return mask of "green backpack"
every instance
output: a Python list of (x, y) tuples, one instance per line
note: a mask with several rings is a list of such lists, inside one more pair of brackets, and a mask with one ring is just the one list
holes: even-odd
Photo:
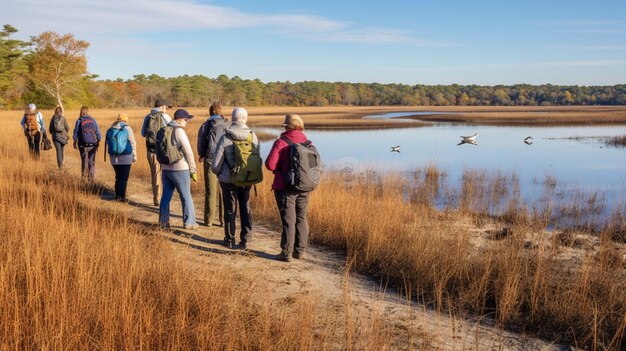
[(178, 144), (174, 140), (173, 136), (174, 130), (179, 127), (168, 125), (166, 127), (162, 128), (157, 132), (156, 137), (156, 145), (155, 149), (158, 162), (161, 164), (170, 165), (175, 163), (179, 161), (183, 158), (183, 155)]
[(259, 146), (253, 146), (253, 135), (251, 131), (246, 140), (234, 140), (229, 137), (233, 143), (235, 150), (235, 165), (231, 169), (230, 181), (235, 185), (240, 186), (246, 186), (256, 184), (262, 182), (263, 178), (262, 165), (262, 160)]

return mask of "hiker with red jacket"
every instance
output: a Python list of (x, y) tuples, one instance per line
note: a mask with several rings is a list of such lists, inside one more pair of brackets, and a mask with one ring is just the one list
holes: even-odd
[(305, 187), (303, 191), (296, 189), (288, 179), (290, 170), (293, 156), (292, 146), (298, 145), (314, 150), (311, 154), (315, 161), (319, 162), (319, 155), (303, 132), (304, 124), (300, 116), (295, 114), (287, 114), (282, 126), (286, 129), (274, 143), (265, 162), (266, 168), (274, 173), (274, 180), (272, 186), (282, 223), (281, 246), (282, 251), (276, 258), (289, 263), (291, 258), (302, 259), (307, 246), (309, 230), (307, 218), (307, 208), (311, 187)]
[(87, 177), (89, 181), (95, 180), (95, 162), (97, 149), (102, 138), (100, 130), (96, 120), (89, 115), (89, 107), (83, 106), (80, 110), (80, 116), (76, 122), (73, 133), (73, 145), (74, 149), (79, 149), (81, 157), (81, 173), (83, 178)]
[(39, 159), (40, 155), (41, 145), (42, 140), (46, 132), (44, 120), (42, 114), (37, 109), (35, 104), (31, 103), (26, 108), (22, 119), (20, 123), (27, 138), (30, 153), (35, 159)]

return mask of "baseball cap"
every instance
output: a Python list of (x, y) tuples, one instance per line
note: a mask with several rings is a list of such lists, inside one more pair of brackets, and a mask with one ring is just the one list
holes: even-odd
[(193, 115), (190, 115), (186, 110), (182, 109), (178, 109), (174, 114), (174, 119), (189, 119), (193, 118)]
[(157, 108), (162, 106), (166, 106), (168, 108), (172, 108), (172, 107), (166, 100), (162, 99), (157, 99), (155, 103), (155, 108)]

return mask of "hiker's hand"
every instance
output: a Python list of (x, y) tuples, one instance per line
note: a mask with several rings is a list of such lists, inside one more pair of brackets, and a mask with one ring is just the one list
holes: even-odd
[(74, 150), (75, 149), (77, 149), (77, 145), (75, 142), (73, 145)]
[(199, 181), (198, 180), (198, 177), (196, 172), (192, 173), (191, 174), (191, 179), (195, 182)]
[(198, 159), (200, 163), (204, 162), (204, 158), (200, 156)]

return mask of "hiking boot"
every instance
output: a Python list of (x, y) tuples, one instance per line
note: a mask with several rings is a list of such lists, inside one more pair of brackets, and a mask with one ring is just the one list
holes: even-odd
[(277, 260), (285, 262), (290, 262), (291, 258), (290, 258), (289, 254), (288, 254), (284, 251), (283, 251), (277, 255), (276, 258)]
[(193, 224), (189, 225), (184, 224), (183, 227), (184, 229), (193, 230), (197, 228), (198, 226), (197, 224)]
[(161, 229), (163, 230), (167, 230), (171, 228), (169, 223), (164, 223), (166, 224), (160, 224)]
[(292, 255), (293, 258), (296, 259), (303, 259), (304, 257), (304, 253), (302, 252), (303, 253), (296, 251), (294, 251)]
[(241, 250), (245, 250), (244, 251), (248, 250), (247, 245), (247, 243), (245, 242), (240, 242), (239, 246)]
[(156, 199), (154, 200), (153, 201), (154, 206), (159, 206), (160, 204), (159, 200)]

